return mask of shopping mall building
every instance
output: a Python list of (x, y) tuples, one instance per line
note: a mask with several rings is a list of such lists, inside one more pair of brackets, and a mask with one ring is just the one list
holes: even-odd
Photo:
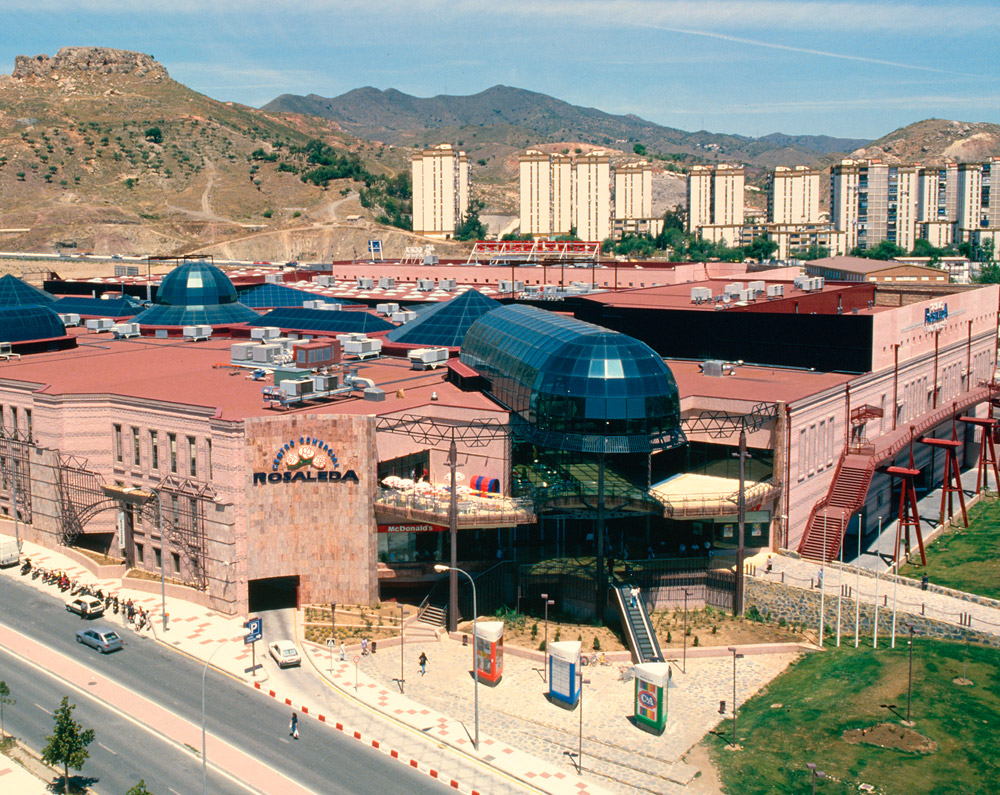
[[(127, 566), (164, 575), (190, 596), (227, 613), (244, 613), (274, 601), (369, 603), (403, 594), (421, 599), (436, 582), (433, 563), (449, 561), (453, 526), (456, 560), (471, 572), (492, 572), (488, 592), (503, 602), (531, 592), (541, 562), (590, 561), (591, 592), (565, 574), (565, 600), (590, 605), (606, 560), (685, 561), (684, 567), (731, 568), (742, 504), (746, 546), (836, 556), (845, 533), (868, 533), (895, 510), (887, 464), (909, 459), (910, 440), (923, 487), (940, 482), (944, 461), (921, 437), (957, 437), (961, 466), (973, 463), (980, 447), (975, 428), (952, 417), (988, 414), (992, 397), (1000, 287), (905, 287), (796, 280), (786, 271), (713, 279), (691, 272), (696, 281), (536, 300), (524, 295), (484, 297), (481, 284), (451, 283), (451, 270), (441, 265), (437, 299), (407, 308), (375, 306), (384, 297), (368, 287), (337, 309), (316, 308), (309, 275), (236, 289), (225, 273), (205, 262), (184, 262), (158, 284), (153, 306), (90, 298), (59, 298), (20, 283), (0, 283), (0, 333), (19, 356), (0, 361), (3, 436), (0, 511), (19, 514), (23, 537), (49, 547), (70, 546), (125, 560)], [(738, 442), (743, 431), (748, 449), (740, 501)], [(109, 332), (105, 318), (132, 319)]]

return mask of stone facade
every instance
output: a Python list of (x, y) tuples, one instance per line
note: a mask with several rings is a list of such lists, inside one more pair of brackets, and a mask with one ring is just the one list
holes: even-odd
[[(745, 581), (745, 609), (753, 607), (763, 615), (769, 614), (775, 620), (784, 619), (789, 622), (806, 624), (812, 627), (818, 627), (821, 597), (818, 590), (812, 591), (749, 577)], [(917, 636), (953, 640), (968, 640), (1000, 648), (1000, 636), (957, 626), (923, 616), (897, 611), (896, 618), (897, 639), (907, 633), (905, 625), (913, 625)], [(844, 597), (841, 601), (841, 628), (842, 638), (854, 633), (855, 600)], [(836, 633), (837, 619), (837, 598), (827, 593), (824, 609), (826, 634)], [(860, 613), (861, 636), (871, 636), (875, 618), (875, 604), (862, 602)], [(880, 608), (878, 618), (879, 636), (888, 639), (892, 631), (892, 609)]]

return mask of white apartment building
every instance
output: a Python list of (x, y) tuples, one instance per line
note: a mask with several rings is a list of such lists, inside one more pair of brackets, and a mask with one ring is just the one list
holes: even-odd
[(572, 161), (568, 156), (557, 154), (550, 155), (536, 150), (529, 150), (519, 156), (520, 219), (520, 233), (541, 236), (569, 234), (572, 226)]
[(687, 181), (688, 217), (688, 232), (701, 234), (704, 227), (715, 227), (708, 238), (734, 246), (739, 244), (739, 230), (744, 222), (744, 198), (745, 174), (741, 167), (730, 165), (696, 166), (690, 170)]
[(577, 157), (575, 173), (575, 209), (577, 237), (585, 241), (602, 241), (611, 236), (611, 203), (610, 158), (608, 154), (602, 151), (595, 151)]
[(447, 239), (453, 236), (457, 225), (462, 221), (468, 209), (469, 197), (469, 169), (468, 158), (465, 152), (456, 150), (449, 144), (442, 144), (414, 154), (412, 162), (413, 206), (413, 232), (430, 237)]
[(768, 222), (776, 224), (812, 224), (820, 222), (820, 171), (803, 166), (787, 167), (779, 166), (769, 175), (768, 186)]
[(916, 166), (889, 165), (874, 161), (845, 160), (831, 168), (831, 220), (835, 228), (844, 232), (846, 249), (873, 247), (883, 240), (889, 240), (907, 251), (913, 247), (917, 214), (918, 181)]
[(639, 162), (622, 165), (615, 169), (615, 200), (614, 219), (619, 220), (647, 219), (652, 217), (652, 166), (647, 162)]

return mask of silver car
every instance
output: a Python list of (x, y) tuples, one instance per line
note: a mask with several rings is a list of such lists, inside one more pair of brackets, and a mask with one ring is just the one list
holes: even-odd
[(123, 648), (122, 640), (115, 630), (106, 626), (98, 626), (76, 631), (76, 642), (93, 647), (103, 654)]

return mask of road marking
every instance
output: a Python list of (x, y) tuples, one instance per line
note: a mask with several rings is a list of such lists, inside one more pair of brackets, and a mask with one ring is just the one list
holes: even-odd
[(97, 742), (99, 746), (113, 755), (117, 756), (119, 754), (110, 748), (100, 742)]
[(54, 714), (37, 703), (33, 704), (39, 709), (49, 715), (53, 715)]
[[(137, 727), (158, 738), (200, 762), (201, 758), (200, 752), (192, 752), (187, 745), (176, 741), (153, 727), (146, 724), (114, 707), (76, 684), (44, 668), (33, 661), (5, 647), (0, 647), (0, 654), (7, 654), (44, 675), (72, 689), (82, 696), (117, 714)], [(261, 791), (222, 768), (211, 760), (207, 760), (207, 766), (216, 773), (223, 776), (248, 792), (264, 795)], [(191, 723), (163, 705), (158, 706), (183, 721)], [(32, 638), (32, 641), (48, 649), (54, 654), (62, 653)], [(134, 692), (123, 685), (115, 684), (127, 692)], [(37, 707), (48, 714), (52, 714), (36, 703)], [(3, 625), (7, 629), (11, 631), (10, 627)], [(302, 788), (308, 790), (307, 786)]]

